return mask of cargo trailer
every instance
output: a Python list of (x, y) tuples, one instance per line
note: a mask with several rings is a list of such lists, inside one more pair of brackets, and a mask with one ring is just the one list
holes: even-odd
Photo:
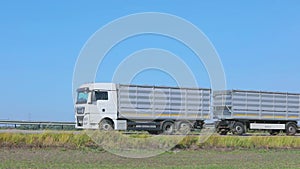
[(203, 88), (185, 88), (173, 87), (155, 86), (133, 85), (129, 85), (109, 83), (89, 83), (81, 86), (77, 89), (77, 95), (75, 107), (76, 128), (108, 130), (139, 130), (148, 131), (151, 133), (159, 133), (172, 134), (174, 131), (199, 129), (203, 128), (204, 120), (210, 119), (211, 95), (211, 90)]
[(220, 134), (225, 135), (230, 131), (235, 134), (240, 135), (244, 134), (248, 130), (266, 130), (270, 132), (270, 134), (275, 135), (280, 132), (284, 132), (288, 135), (295, 135), (299, 129), (298, 125), (300, 120), (300, 94), (293, 93), (273, 92), (257, 91), (235, 90), (226, 90), (222, 91), (213, 91), (213, 116), (219, 120), (216, 125), (216, 129)]

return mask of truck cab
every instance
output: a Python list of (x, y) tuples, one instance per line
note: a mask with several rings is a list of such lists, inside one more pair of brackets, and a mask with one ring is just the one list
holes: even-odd
[(87, 84), (82, 84), (77, 90), (76, 100), (75, 105), (75, 110), (76, 128), (87, 129), (99, 129), (99, 122), (103, 119), (108, 119), (112, 125), (112, 127), (117, 118), (117, 98), (116, 85), (112, 83), (91, 83)]

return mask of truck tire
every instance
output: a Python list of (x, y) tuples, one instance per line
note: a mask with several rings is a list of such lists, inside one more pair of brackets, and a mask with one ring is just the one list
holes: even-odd
[(114, 129), (113, 124), (110, 120), (104, 119), (99, 123), (99, 129), (105, 131), (110, 131)]
[(180, 123), (179, 121), (178, 128), (178, 132), (181, 134), (187, 134), (191, 131), (192, 127), (192, 126), (189, 122), (185, 121), (181, 121)]
[(168, 122), (164, 122), (162, 128), (162, 130), (163, 134), (168, 135), (170, 135), (174, 133), (174, 130), (175, 126), (173, 122), (167, 121)]
[(244, 124), (240, 122), (236, 122), (234, 125), (233, 132), (235, 135), (243, 135), (245, 133), (245, 129)]
[(290, 136), (292, 136), (296, 134), (297, 132), (297, 125), (295, 124), (296, 123), (290, 122), (286, 124), (286, 134)]

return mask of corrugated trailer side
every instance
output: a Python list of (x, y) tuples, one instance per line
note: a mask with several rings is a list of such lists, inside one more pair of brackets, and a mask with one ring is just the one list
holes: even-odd
[[(220, 119), (228, 120), (226, 121), (244, 123), (245, 127), (248, 128), (266, 129), (268, 128), (273, 129), (277, 129), (277, 131), (286, 129), (285, 125), (288, 126), (290, 125), (286, 123), (293, 123), (293, 128), (300, 119), (300, 94), (292, 93), (275, 92), (255, 91), (231, 90), (225, 91), (218, 91), (214, 92), (213, 97), (214, 116)], [(257, 123), (263, 123), (266, 125), (259, 124)], [(233, 123), (231, 125), (235, 128)]]
[[(289, 93), (271, 92), (256, 91), (252, 91), (230, 90), (232, 91), (216, 92), (214, 94), (214, 106), (216, 110), (215, 115), (221, 118), (233, 118), (237, 119), (240, 118), (245, 119), (276, 120), (296, 120), (300, 119), (300, 94)], [(223, 106), (224, 108), (225, 111), (221, 111)]]
[(168, 119), (173, 120), (203, 120), (210, 119), (210, 111), (211, 91), (210, 89), (194, 88), (184, 88), (153, 86), (127, 85), (117, 84), (118, 100), (118, 117), (127, 119), (136, 120), (153, 120), (158, 119), (164, 120)]

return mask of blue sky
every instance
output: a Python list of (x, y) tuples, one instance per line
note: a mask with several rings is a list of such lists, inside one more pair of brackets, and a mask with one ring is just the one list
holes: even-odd
[[(40, 120), (73, 121), (74, 117), (72, 95), (72, 80), (75, 63), (81, 49), (90, 36), (104, 25), (117, 18), (131, 14), (143, 12), (160, 12), (172, 14), (183, 18), (191, 22), (204, 32), (216, 48), (224, 67), (228, 88), (240, 89), (300, 92), (300, 44), (300, 2), (296, 0), (280, 1), (271, 0), (235, 1), (158, 1), (154, 0), (148, 1), (133, 0), (123, 1), (35, 1), (30, 0), (22, 1), (0, 1), (0, 61), (1, 95), (0, 100), (1, 104), (0, 119), (21, 120)], [(110, 51), (106, 58), (106, 66), (99, 68), (96, 81), (110, 81), (113, 69), (124, 58), (133, 52), (145, 48), (161, 48), (171, 51), (183, 59), (196, 75), (200, 87), (210, 87), (207, 74), (201, 63), (192, 57), (193, 53), (176, 41), (164, 37), (152, 35), (146, 35), (131, 38), (121, 43)], [(132, 82), (141, 84), (174, 85), (174, 80), (166, 74), (155, 70), (151, 70), (139, 74)]]

